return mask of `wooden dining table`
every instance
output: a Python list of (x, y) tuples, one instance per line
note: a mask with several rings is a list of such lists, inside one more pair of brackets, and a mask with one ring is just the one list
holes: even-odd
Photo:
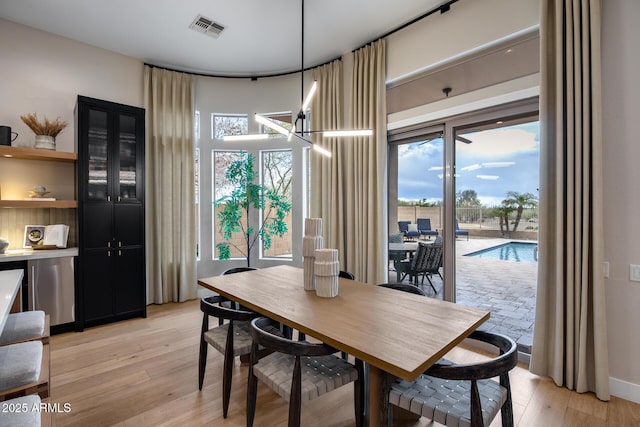
[(318, 297), (314, 291), (304, 291), (302, 268), (284, 265), (228, 275), (209, 277), (198, 280), (199, 285), (218, 293), (253, 310), (324, 342), (369, 364), (369, 426), (380, 426), (386, 406), (385, 391), (390, 381), (397, 377), (410, 381), (414, 380), (489, 318), (489, 312), (456, 304), (346, 279), (340, 279), (338, 295), (333, 298)]

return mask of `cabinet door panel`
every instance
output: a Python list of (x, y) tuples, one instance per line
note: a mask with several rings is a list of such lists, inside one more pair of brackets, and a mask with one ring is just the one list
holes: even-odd
[(82, 258), (82, 270), (84, 321), (96, 320), (111, 317), (114, 311), (113, 300), (113, 283), (111, 271), (113, 255), (113, 251), (85, 251)]
[(122, 113), (117, 116), (118, 125), (117, 142), (116, 142), (118, 150), (116, 168), (117, 178), (116, 190), (118, 197), (116, 201), (121, 202), (134, 201), (138, 201), (141, 195), (139, 193), (141, 178), (141, 168), (139, 167), (140, 157), (139, 129), (142, 124), (143, 118), (138, 115)]
[(144, 268), (143, 261), (143, 248), (134, 248), (132, 249), (123, 249), (114, 252), (117, 267), (115, 273), (114, 281), (115, 289), (115, 309), (117, 314), (123, 314), (134, 311), (144, 311), (145, 303)]
[(109, 184), (110, 178), (110, 170), (108, 150), (110, 135), (110, 126), (107, 111), (92, 108), (88, 108), (86, 113), (88, 116), (88, 126), (86, 129), (86, 135), (82, 135), (86, 148), (87, 161), (84, 165), (88, 179), (86, 189), (85, 200), (106, 200), (110, 194)]
[(86, 249), (97, 248), (107, 248), (110, 243), (113, 247), (113, 203), (86, 203), (82, 206), (83, 212), (83, 220), (81, 234), (81, 238)]
[(117, 247), (122, 246), (137, 246), (143, 244), (144, 228), (143, 210), (141, 204), (128, 204), (116, 203), (114, 206), (114, 229), (115, 243)]

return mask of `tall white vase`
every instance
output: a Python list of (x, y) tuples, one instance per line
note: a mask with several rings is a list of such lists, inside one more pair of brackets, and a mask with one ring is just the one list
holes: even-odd
[(315, 251), (323, 247), (322, 226), (322, 218), (305, 218), (305, 227), (303, 239), (303, 246), (302, 250), (303, 254), (304, 286), (305, 290), (316, 290), (314, 271)]
[(321, 297), (328, 298), (332, 298), (338, 295), (339, 269), (338, 249), (318, 249), (316, 252), (316, 256), (314, 268), (314, 272), (316, 281), (316, 294)]

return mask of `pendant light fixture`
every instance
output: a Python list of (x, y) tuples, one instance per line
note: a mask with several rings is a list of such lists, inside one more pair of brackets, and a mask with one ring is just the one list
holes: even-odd
[[(254, 118), (257, 122), (285, 136), (290, 140), (293, 136), (310, 144), (313, 149), (326, 156), (331, 157), (331, 152), (321, 147), (304, 136), (314, 133), (320, 134), (324, 137), (334, 137), (371, 136), (374, 132), (370, 129), (342, 130), (331, 130), (327, 131), (319, 130), (304, 130), (304, 123), (308, 107), (317, 89), (318, 85), (317, 81), (314, 81), (306, 97), (302, 100), (301, 107), (290, 130), (284, 127), (265, 116), (255, 113)], [(304, 92), (304, 0), (301, 0), (301, 66), (300, 70), (301, 86), (301, 98)], [(261, 134), (230, 135), (223, 138), (225, 141), (254, 140), (268, 138), (269, 134)], [(300, 130), (297, 130), (298, 122), (300, 122)]]

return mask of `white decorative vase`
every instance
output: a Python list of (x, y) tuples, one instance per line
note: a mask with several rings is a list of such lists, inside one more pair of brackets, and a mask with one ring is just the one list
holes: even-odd
[(35, 148), (38, 149), (42, 149), (55, 150), (56, 147), (55, 142), (55, 137), (46, 135), (36, 135), (35, 138)]
[(304, 290), (315, 290), (314, 265), (316, 250), (323, 248), (322, 225), (322, 219), (318, 218), (305, 218), (305, 227), (303, 239), (303, 249), (302, 247), (303, 257), (304, 285)]
[(314, 266), (314, 271), (316, 283), (316, 293), (318, 297), (331, 298), (338, 296), (339, 270), (340, 272), (339, 266), (338, 249), (320, 249), (316, 251), (316, 256)]

